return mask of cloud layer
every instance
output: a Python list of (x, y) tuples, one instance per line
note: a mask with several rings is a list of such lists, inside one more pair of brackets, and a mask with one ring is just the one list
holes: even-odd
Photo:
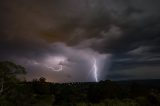
[[(71, 0), (66, 1), (64, 0), (57, 1), (53, 0), (37, 0), (33, 1), (17, 0), (2, 0), (0, 4), (0, 9), (1, 15), (0, 22), (2, 23), (0, 26), (0, 60), (11, 60), (23, 65), (28, 69), (27, 80), (36, 77), (44, 76), (50, 81), (56, 81), (60, 82), (67, 81), (94, 81), (93, 76), (88, 77), (88, 73), (90, 73), (92, 61), (92, 56), (95, 56), (99, 62), (100, 73), (99, 80), (110, 79), (147, 78), (156, 78), (160, 77), (159, 67), (160, 61), (160, 30), (159, 32), (160, 24), (160, 13), (159, 15), (160, 7), (160, 0), (143, 0), (139, 1), (131, 0), (126, 1), (122, 0), (119, 1), (115, 0), (103, 0), (99, 1), (89, 0), (83, 0), (79, 1)], [(67, 58), (65, 64), (64, 62), (65, 71), (59, 72), (54, 72), (48, 69), (43, 65), (39, 66), (34, 64), (35, 61), (39, 63), (44, 64), (47, 57), (56, 57), (59, 56), (63, 56)]]

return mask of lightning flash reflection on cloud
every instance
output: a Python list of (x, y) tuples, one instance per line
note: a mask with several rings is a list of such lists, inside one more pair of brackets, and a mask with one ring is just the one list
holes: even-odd
[(47, 68), (52, 70), (53, 71), (57, 71), (58, 72), (63, 70), (63, 64), (66, 60), (66, 57), (60, 56), (56, 56), (58, 57), (49, 57), (46, 61), (47, 65), (45, 65)]
[(63, 64), (66, 60), (66, 58), (61, 56), (59, 57), (60, 56), (56, 57), (50, 57), (46, 58), (46, 60), (45, 61), (40, 63), (36, 61), (34, 61), (34, 64), (41, 65), (53, 71), (54, 71), (58, 72), (63, 70)]

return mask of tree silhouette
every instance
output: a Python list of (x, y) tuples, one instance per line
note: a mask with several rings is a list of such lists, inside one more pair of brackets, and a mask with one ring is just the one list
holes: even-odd
[(46, 82), (46, 78), (42, 77), (40, 77), (39, 80), (40, 83), (45, 83)]
[(16, 75), (21, 74), (25, 74), (25, 68), (21, 66), (11, 62), (7, 61), (3, 61), (1, 62), (0, 63), (0, 95), (6, 90), (4, 89), (8, 89), (7, 86), (7, 84), (5, 87), (5, 84), (12, 82), (14, 82), (18, 81), (16, 77)]

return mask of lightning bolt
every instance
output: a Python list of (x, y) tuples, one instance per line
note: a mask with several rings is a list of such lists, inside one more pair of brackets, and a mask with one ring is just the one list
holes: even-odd
[[(46, 65), (43, 64), (45, 67), (54, 71), (57, 71), (58, 72), (63, 70), (63, 65), (61, 64), (59, 64), (59, 68), (57, 69), (53, 67)], [(35, 61), (34, 60), (33, 64), (38, 65), (42, 65), (42, 64)]]
[(61, 65), (60, 64), (58, 69), (56, 69), (53, 67), (47, 66), (46, 64), (46, 67), (53, 70), (53, 71), (57, 71), (58, 72), (63, 70), (63, 66)]
[(93, 58), (93, 69), (95, 81), (98, 82), (98, 78), (97, 71), (98, 70), (97, 66), (97, 62), (95, 58)]

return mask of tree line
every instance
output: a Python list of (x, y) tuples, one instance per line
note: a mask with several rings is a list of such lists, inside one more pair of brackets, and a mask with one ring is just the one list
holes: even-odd
[(17, 78), (17, 75), (26, 74), (25, 68), (21, 66), (11, 62), (7, 61), (2, 61), (4, 62), (0, 62), (0, 106), (160, 106), (160, 87), (157, 83), (157, 86), (143, 85), (134, 82), (125, 84), (123, 83), (118, 83), (114, 81), (107, 80), (98, 82), (99, 83), (91, 82), (83, 82), (63, 83), (56, 83), (46, 82), (46, 80), (43, 76), (38, 79), (34, 79), (31, 81), (26, 81), (24, 80), (22, 81)]

